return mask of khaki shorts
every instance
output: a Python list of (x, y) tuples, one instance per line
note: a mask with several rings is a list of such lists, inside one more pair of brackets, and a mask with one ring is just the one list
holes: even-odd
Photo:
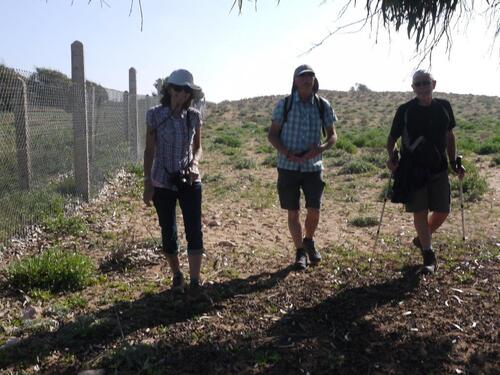
[(417, 191), (413, 192), (409, 202), (405, 206), (407, 212), (420, 212), (426, 210), (437, 212), (450, 213), (450, 205), (451, 199), (450, 195), (451, 191), (447, 169), (445, 171), (432, 175), (426, 185)]

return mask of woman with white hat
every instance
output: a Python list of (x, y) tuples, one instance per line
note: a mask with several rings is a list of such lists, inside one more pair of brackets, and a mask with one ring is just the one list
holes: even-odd
[(176, 221), (176, 205), (178, 200), (182, 213), (186, 236), (191, 290), (200, 290), (200, 274), (202, 255), (204, 251), (201, 218), (202, 186), (198, 166), (202, 154), (201, 141), (202, 118), (199, 111), (191, 107), (192, 100), (202, 93), (201, 88), (194, 83), (192, 74), (188, 70), (181, 69), (173, 71), (165, 82), (161, 91), (161, 104), (148, 110), (146, 117), (147, 128), (146, 145), (144, 156), (144, 187), (143, 200), (148, 207), (153, 202), (157, 213), (162, 234), (162, 246), (173, 274), (172, 291), (182, 292), (185, 288), (185, 280), (179, 264), (178, 252), (179, 246)]

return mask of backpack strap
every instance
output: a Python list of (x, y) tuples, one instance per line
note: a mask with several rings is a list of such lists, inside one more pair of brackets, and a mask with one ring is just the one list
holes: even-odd
[[(314, 94), (314, 101), (319, 112), (322, 126), (322, 133), (324, 137), (326, 137), (325, 112), (325, 104), (324, 99), (317, 94)], [(280, 136), (284, 125), (288, 118), (288, 114), (292, 107), (293, 100), (293, 96), (291, 95), (284, 98), (284, 112), (283, 116), (282, 125), (280, 129)]]
[(288, 95), (290, 96), (285, 97), (284, 102), (284, 113), (283, 117), (282, 126), (287, 121), (288, 115), (291, 109), (293, 101), (293, 99), (292, 95)]
[(324, 137), (326, 137), (326, 133), (325, 114), (325, 102), (323, 98), (317, 94), (314, 95), (314, 100), (318, 109), (322, 126), (322, 133)]

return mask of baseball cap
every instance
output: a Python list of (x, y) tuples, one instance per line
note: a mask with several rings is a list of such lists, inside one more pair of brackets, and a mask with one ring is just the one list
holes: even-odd
[(297, 67), (294, 72), (294, 78), (306, 73), (310, 73), (315, 74), (315, 73), (311, 66), (306, 64), (304, 64)]

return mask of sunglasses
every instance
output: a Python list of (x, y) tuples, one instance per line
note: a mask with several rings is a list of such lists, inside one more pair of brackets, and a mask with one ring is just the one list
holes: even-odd
[(190, 94), (192, 93), (192, 89), (188, 86), (179, 86), (181, 85), (170, 84), (170, 86), (175, 92), (179, 92), (183, 91), (188, 94)]
[(430, 86), (431, 85), (431, 81), (427, 80), (428, 81), (421, 81), (415, 82), (412, 84), (416, 87), (426, 86)]

